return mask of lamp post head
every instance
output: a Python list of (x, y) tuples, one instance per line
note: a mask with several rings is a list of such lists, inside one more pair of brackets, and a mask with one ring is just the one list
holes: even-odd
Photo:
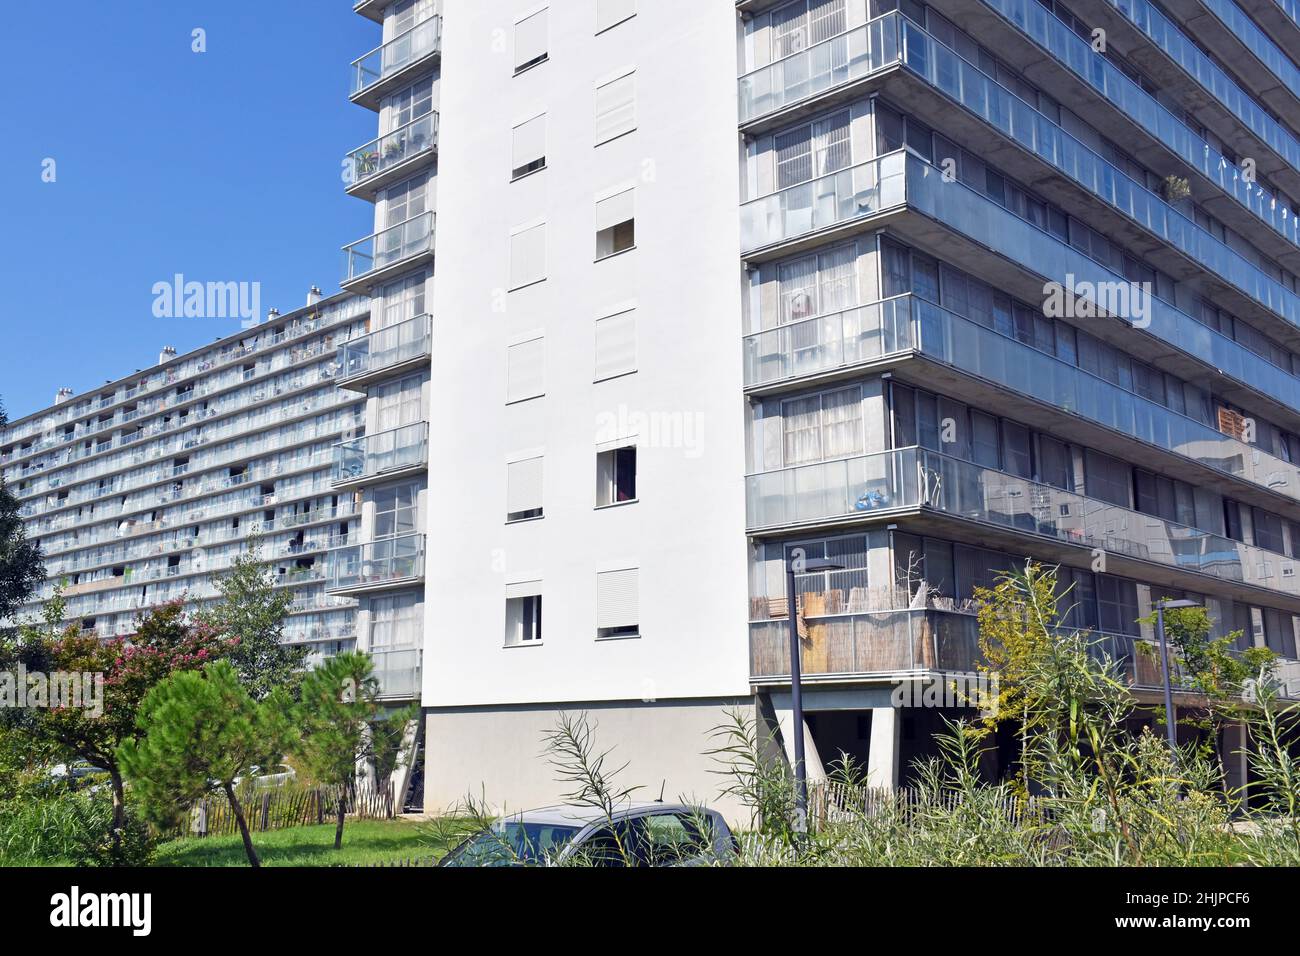
[(843, 565), (828, 559), (820, 558), (807, 558), (797, 554), (788, 558), (787, 565), (792, 572), (797, 574), (827, 571), (845, 570)]
[(1164, 610), (1190, 608), (1202, 607), (1202, 605), (1194, 601), (1182, 599), (1176, 600), (1166, 600), (1157, 602), (1156, 607)]

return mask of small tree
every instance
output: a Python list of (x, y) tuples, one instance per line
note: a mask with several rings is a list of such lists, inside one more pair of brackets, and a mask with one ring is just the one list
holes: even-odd
[[(411, 709), (388, 715), (379, 700), (380, 686), (374, 675), (371, 658), (364, 653), (348, 652), (329, 658), (304, 677), (301, 688), (301, 700), (297, 710), (298, 735), (295, 752), (306, 770), (322, 783), (346, 790), (352, 788), (361, 765), (368, 759), (375, 761), (378, 785), (386, 784), (393, 770), (405, 725), (414, 716)], [(340, 798), (337, 811), (335, 849), (341, 849), (345, 822), (345, 802)]]
[(224, 792), (235, 816), (250, 866), (261, 866), (236, 789), (238, 778), (251, 774), (254, 768), (278, 764), (291, 734), (288, 701), (283, 691), (275, 691), (263, 701), (254, 701), (242, 685), (231, 662), (218, 660), (200, 672), (178, 672), (150, 691), (139, 710), (138, 725), (146, 734), (138, 740), (127, 740), (119, 750), (119, 758), (135, 789), (147, 816), (159, 824), (175, 821), (178, 811), (210, 792)]
[[(1277, 656), (1271, 649), (1252, 647), (1239, 651), (1235, 648), (1243, 632), (1239, 630), (1217, 640), (1209, 637), (1212, 625), (1207, 609), (1199, 607), (1171, 608), (1164, 613), (1165, 634), (1171, 650), (1171, 668), (1176, 658), (1181, 675), (1181, 684), (1201, 698), (1203, 709), (1199, 715), (1190, 714), (1181, 718), (1183, 722), (1205, 731), (1204, 751), (1216, 762), (1223, 791), (1227, 793), (1226, 757), (1221, 744), (1222, 729), (1229, 721), (1242, 719), (1247, 712), (1243, 694), (1249, 681), (1262, 673), (1267, 678), (1276, 667)], [(1154, 627), (1157, 619), (1154, 613), (1141, 621)]]
[(205, 629), (185, 624), (180, 602), (165, 605), (138, 619), (137, 632), (130, 641), (120, 638), (104, 641), (94, 632), (82, 632), (76, 625), (60, 630), (64, 612), (61, 599), (57, 598), (45, 607), (43, 624), (24, 625), (14, 641), (0, 642), (0, 669), (10, 669), (20, 663), (32, 671), (86, 673), (103, 675), (102, 713), (96, 714), (87, 709), (57, 708), (0, 709), (0, 721), (31, 739), (34, 746), (64, 757), (84, 760), (108, 772), (113, 804), (112, 845), (118, 849), (125, 822), (125, 792), (118, 752), (122, 744), (141, 735), (137, 715), (145, 696), (158, 684), (177, 671), (195, 670), (227, 653), (232, 645)]
[(273, 575), (262, 561), (260, 544), (254, 536), (247, 552), (236, 557), (231, 572), (213, 581), (222, 598), (214, 607), (201, 610), (195, 616), (196, 620), (216, 633), (239, 642), (228, 656), (242, 683), (255, 700), (265, 699), (275, 688), (284, 687), (295, 695), (308, 654), (306, 645), (287, 645), (283, 643), (284, 621), (293, 600), (288, 590), (276, 590)]

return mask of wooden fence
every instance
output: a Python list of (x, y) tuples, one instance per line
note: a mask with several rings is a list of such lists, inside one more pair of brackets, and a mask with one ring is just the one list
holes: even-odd
[[(310, 788), (283, 786), (239, 794), (240, 804), (250, 831), (259, 832), (326, 823), (336, 820), (340, 804), (347, 815), (357, 819), (391, 819), (395, 817), (395, 806), (391, 788), (318, 786)], [(226, 836), (239, 834), (238, 823), (225, 795), (215, 795), (198, 801), (191, 807), (182, 823), (167, 835), (173, 838), (189, 836)]]
[[(818, 827), (826, 823), (848, 820), (860, 815), (873, 816), (888, 811), (897, 811), (908, 816), (925, 809), (953, 810), (964, 802), (964, 796), (960, 792), (948, 791), (936, 796), (911, 788), (890, 789), (857, 787), (838, 781), (821, 781), (809, 785), (809, 822)], [(997, 809), (1015, 825), (1042, 820), (1042, 809), (1032, 797), (1027, 801), (1008, 793), (1001, 797)]]
[(358, 868), (416, 868), (437, 867), (440, 857), (431, 857), (409, 858), (391, 861), (379, 861), (366, 863), (337, 864), (341, 867)]

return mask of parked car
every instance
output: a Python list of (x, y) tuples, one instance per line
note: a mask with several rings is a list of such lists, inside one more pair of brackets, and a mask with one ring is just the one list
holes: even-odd
[[(275, 767), (263, 769), (257, 766), (251, 767), (251, 783), (255, 789), (270, 789), (282, 786), (292, 782), (296, 777), (296, 771), (287, 764), (281, 764)], [(237, 777), (234, 782), (238, 786), (244, 783), (245, 777)]]
[(438, 864), (447, 867), (510, 866), (547, 866), (586, 863), (597, 866), (692, 866), (724, 861), (737, 851), (735, 839), (719, 812), (703, 807), (658, 802), (623, 806), (607, 818), (602, 810), (586, 806), (561, 805), (529, 811), (505, 817), (461, 843)]

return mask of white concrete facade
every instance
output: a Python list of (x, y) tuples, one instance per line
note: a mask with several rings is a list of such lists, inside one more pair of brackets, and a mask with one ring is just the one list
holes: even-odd
[[(429, 710), (425, 805), (439, 808), (481, 787), (490, 801), (515, 805), (556, 798), (553, 772), (538, 756), (541, 733), (561, 710), (601, 711), (597, 743), (635, 761), (627, 781), (708, 798), (698, 759), (724, 707), (748, 696), (745, 616), (744, 419), (739, 341), (740, 281), (737, 265), (739, 173), (735, 121), (735, 15), (728, 5), (676, 0), (636, 3), (634, 15), (598, 33), (596, 2), (552, 3), (547, 10), (546, 59), (515, 75), (515, 24), (547, 7), (532, 0), (447, 0), (439, 173), (450, 183), (441, 196), (431, 404), (434, 436), (431, 466), (424, 706)], [(637, 636), (598, 640), (598, 573), (636, 569)], [(635, 501), (597, 508), (597, 448), (626, 439), (637, 447)], [(635, 316), (635, 371), (596, 381), (596, 320), (630, 312)], [(634, 188), (635, 247), (597, 260), (597, 203)], [(634, 73), (635, 129), (597, 146), (597, 87)], [(507, 586), (532, 582), (542, 595), (542, 641), (505, 647)], [(542, 458), (542, 517), (507, 524), (508, 463)], [(544, 338), (544, 394), (508, 404), (507, 348)], [(511, 233), (545, 222), (545, 278), (511, 290)], [(545, 113), (545, 167), (511, 182), (513, 128)]]

